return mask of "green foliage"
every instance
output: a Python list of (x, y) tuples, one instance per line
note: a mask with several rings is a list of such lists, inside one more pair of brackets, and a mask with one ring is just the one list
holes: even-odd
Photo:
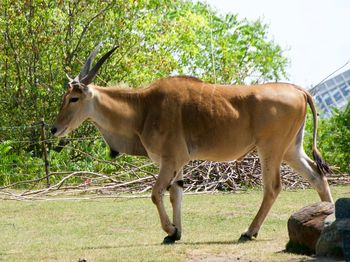
[[(318, 143), (317, 145), (326, 161), (332, 166), (335, 167), (338, 172), (350, 173), (350, 106), (350, 102), (344, 111), (335, 109), (333, 114), (330, 118), (326, 119), (320, 119), (318, 129)], [(305, 137), (306, 144), (305, 147), (310, 153), (312, 142), (312, 129), (313, 131), (312, 116), (310, 112), (308, 115), (308, 120), (306, 126), (307, 131)]]
[[(43, 118), (48, 122), (53, 121), (67, 80), (65, 74), (76, 76), (85, 58), (98, 42), (103, 41), (104, 47), (102, 53), (118, 43), (119, 48), (102, 69), (95, 83), (102, 85), (124, 83), (134, 86), (141, 86), (161, 77), (177, 74), (187, 74), (199, 77), (209, 82), (230, 83), (259, 83), (267, 81), (276, 81), (286, 74), (285, 69), (287, 61), (280, 46), (268, 37), (268, 27), (261, 20), (251, 21), (240, 19), (237, 14), (220, 15), (208, 6), (199, 2), (160, 0), (145, 1), (115, 0), (98, 2), (89, 0), (51, 1), (45, 0), (23, 1), (6, 1), (1, 2), (0, 27), (1, 31), (0, 40), (0, 87), (2, 94), (0, 101), (0, 123), (4, 128), (0, 128), (0, 185), (42, 176), (44, 165), (40, 141), (40, 129), (37, 123)], [(122, 156), (115, 162), (102, 162), (96, 159), (105, 159), (108, 151), (101, 138), (85, 141), (73, 140), (59, 153), (53, 150), (58, 144), (49, 137), (49, 159), (52, 172), (81, 170), (94, 171), (109, 174), (120, 173), (123, 179), (129, 179), (130, 174), (123, 171), (123, 167), (130, 165), (143, 165), (144, 161), (136, 157)], [(332, 118), (320, 120), (318, 145), (325, 158), (330, 164), (338, 167), (341, 172), (349, 172), (350, 155), (349, 106), (344, 112), (336, 111)], [(72, 134), (72, 138), (96, 137), (98, 132), (89, 125), (84, 125)], [(311, 149), (312, 125), (309, 118), (307, 122), (306, 149)], [(155, 171), (155, 166), (146, 166), (145, 173)], [(33, 126), (29, 128), (5, 128), (14, 126)], [(61, 178), (57, 176), (53, 180)]]
[[(119, 48), (102, 69), (95, 83), (102, 85), (124, 83), (134, 86), (141, 86), (161, 77), (177, 74), (189, 74), (211, 82), (232, 83), (276, 81), (286, 74), (284, 70), (287, 63), (281, 48), (268, 37), (267, 26), (260, 21), (251, 21), (240, 19), (235, 14), (220, 15), (205, 4), (183, 0), (176, 1), (164, 0), (140, 1), (123, 0), (97, 1), (86, 0), (52, 1), (47, 0), (17, 1), (1, 1), (0, 26), (0, 86), (2, 95), (0, 101), (0, 122), (2, 127), (25, 126), (36, 126), (28, 129), (8, 128), (0, 129), (1, 153), (2, 160), (1, 174), (18, 174), (6, 182), (2, 176), (0, 184), (5, 184), (19, 180), (43, 175), (42, 149), (40, 142), (40, 129), (36, 125), (43, 118), (48, 122), (52, 122), (56, 113), (67, 81), (65, 73), (71, 76), (77, 75), (84, 60), (97, 43), (103, 40), (104, 46), (101, 53), (118, 44)], [(91, 141), (73, 141), (59, 153), (51, 149), (58, 145), (50, 141), (49, 159), (52, 171), (88, 170), (106, 173), (121, 172), (116, 164), (102, 163), (91, 157), (87, 157), (82, 151), (98, 158), (105, 158), (107, 151), (101, 139)], [(96, 130), (85, 124), (73, 134), (73, 138), (92, 137), (97, 135)], [(143, 164), (138, 158), (123, 156), (116, 163), (122, 166), (126, 163)], [(33, 169), (25, 168), (21, 170), (21, 164), (34, 164)], [(18, 176), (24, 172), (28, 173), (26, 177)]]
[(319, 146), (323, 153), (325, 158), (329, 160), (331, 165), (336, 166), (342, 172), (350, 173), (350, 102), (344, 111), (334, 109), (334, 113), (330, 119), (323, 119), (321, 123), (321, 127), (319, 131), (319, 140), (322, 141)]
[[(50, 168), (51, 172), (72, 171), (82, 170), (86, 171), (97, 172), (103, 174), (117, 175), (119, 181), (120, 180), (127, 181), (132, 179), (136, 176), (144, 176), (150, 172), (154, 173), (157, 168), (153, 165), (149, 165), (142, 167), (148, 161), (142, 158), (126, 155), (119, 156), (116, 161), (109, 158), (108, 153), (109, 153), (107, 147), (102, 138), (98, 138), (90, 141), (72, 141), (67, 145), (66, 145), (62, 151), (58, 152), (51, 150), (49, 156)], [(51, 177), (52, 181), (57, 181), (61, 176), (60, 175)], [(139, 166), (140, 168), (133, 172), (129, 170), (134, 166)], [(80, 180), (76, 181), (80, 183)]]
[(27, 152), (23, 150), (19, 152), (16, 150), (14, 146), (16, 142), (12, 141), (5, 141), (0, 144), (0, 185), (6, 185), (20, 181), (27, 180), (36, 176), (37, 175), (42, 176), (44, 163), (42, 159), (33, 156), (33, 152)]
[(97, 84), (116, 83), (125, 82), (132, 86), (144, 85), (157, 78), (174, 74), (189, 74), (203, 78), (212, 82), (217, 81), (221, 83), (275, 81), (285, 74), (284, 69), (287, 62), (280, 47), (267, 37), (267, 26), (258, 21), (239, 20), (236, 15), (221, 16), (202, 3), (194, 3), (187, 1), (124, 1), (118, 0), (97, 2), (93, 1), (58, 1), (37, 0), (33, 1), (3, 1), (0, 28), (3, 33), (0, 37), (0, 69), (1, 75), (0, 84), (2, 92), (0, 118), (3, 126), (30, 124), (43, 118), (51, 120), (56, 112), (66, 80), (65, 74), (75, 76), (80, 70), (81, 65), (88, 54), (98, 42), (103, 41), (105, 46), (101, 53), (114, 45), (119, 44), (118, 51), (103, 68), (100, 77), (96, 80)]

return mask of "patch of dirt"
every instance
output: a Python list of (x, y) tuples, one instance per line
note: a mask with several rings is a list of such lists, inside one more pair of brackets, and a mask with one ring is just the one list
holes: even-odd
[(234, 261), (245, 262), (255, 262), (259, 260), (256, 260), (248, 258), (244, 258), (226, 254), (210, 254), (197, 251), (193, 251), (189, 256), (189, 258), (185, 260), (189, 262), (226, 262), (230, 261), (230, 262)]

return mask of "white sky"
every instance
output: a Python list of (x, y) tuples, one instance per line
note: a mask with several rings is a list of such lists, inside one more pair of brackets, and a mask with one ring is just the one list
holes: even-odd
[[(286, 69), (289, 76), (288, 81), (308, 88), (312, 85), (316, 85), (324, 78), (350, 60), (350, 0), (236, 0), (201, 0), (223, 13), (237, 13), (240, 18), (247, 18), (250, 20), (255, 20), (261, 18), (263, 22), (269, 25), (269, 36), (285, 50), (285, 55), (290, 59), (290, 66)], [(339, 72), (345, 71), (350, 68), (349, 64)]]

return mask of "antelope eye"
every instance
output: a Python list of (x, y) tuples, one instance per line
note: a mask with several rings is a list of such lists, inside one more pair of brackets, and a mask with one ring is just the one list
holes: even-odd
[(69, 102), (72, 103), (76, 102), (80, 99), (77, 97), (73, 97), (69, 99)]

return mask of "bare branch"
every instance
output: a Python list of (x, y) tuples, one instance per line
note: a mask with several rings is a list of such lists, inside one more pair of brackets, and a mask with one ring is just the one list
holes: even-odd
[(110, 5), (103, 9), (92, 17), (84, 26), (82, 31), (79, 37), (78, 41), (76, 45), (71, 53), (71, 59), (72, 59), (74, 55), (77, 51), (88, 29), (94, 20), (111, 8), (112, 4), (110, 4)]

